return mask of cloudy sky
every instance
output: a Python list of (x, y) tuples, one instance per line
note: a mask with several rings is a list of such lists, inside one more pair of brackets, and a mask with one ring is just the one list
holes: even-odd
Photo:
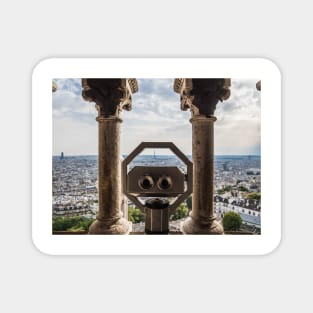
[[(141, 141), (172, 141), (186, 154), (191, 154), (191, 125), (189, 121), (191, 116), (189, 111), (180, 111), (180, 96), (173, 91), (173, 79), (138, 79), (139, 91), (133, 95), (133, 102), (132, 111), (123, 111), (122, 116), (123, 121), (122, 125), (121, 148), (123, 154), (129, 154)], [(255, 87), (257, 79), (232, 79), (231, 94), (230, 98), (222, 103), (218, 103), (215, 113), (217, 120), (215, 124), (215, 154), (220, 155), (227, 154), (260, 155), (260, 141), (261, 113), (260, 94)], [(97, 155), (97, 124), (95, 120), (97, 113), (94, 103), (83, 101), (81, 94), (81, 79), (55, 79), (59, 89), (52, 94), (53, 100), (53, 154), (58, 155), (63, 151), (65, 155)]]

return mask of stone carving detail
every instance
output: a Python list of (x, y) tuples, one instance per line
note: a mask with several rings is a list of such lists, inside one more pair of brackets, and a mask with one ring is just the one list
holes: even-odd
[(82, 79), (82, 84), (83, 90), (82, 95), (85, 100), (95, 102), (99, 117), (110, 117), (114, 116), (119, 117), (122, 109), (131, 110), (132, 102), (131, 93), (138, 91), (137, 79), (100, 79)]
[(56, 92), (57, 90), (57, 85), (55, 81), (52, 81), (52, 92)]
[(127, 79), (132, 93), (136, 93), (138, 90), (138, 85), (137, 80), (133, 78), (132, 79), (128, 78), (130, 79)]
[(184, 110), (190, 109), (194, 117), (196, 115), (210, 116), (214, 115), (214, 114), (218, 101), (222, 101), (228, 99), (230, 95), (230, 79), (194, 79), (175, 79), (174, 86), (174, 91), (181, 94), (181, 109)]
[(184, 234), (223, 234), (223, 228), (215, 219), (213, 199), (214, 189), (214, 123), (216, 119), (214, 113), (218, 101), (222, 101), (228, 99), (230, 95), (230, 79), (219, 78), (207, 79), (194, 78), (190, 79), (175, 79), (174, 86), (174, 91), (180, 94), (181, 98), (181, 107), (183, 111), (189, 109), (192, 113), (192, 146), (193, 170), (193, 205), (191, 214), (182, 224), (181, 229)]
[(127, 234), (129, 231), (129, 224), (127, 220), (122, 218), (121, 205), (122, 201), (121, 192), (121, 164), (120, 159), (121, 155), (120, 148), (120, 130), (121, 120), (119, 116), (122, 109), (131, 110), (131, 94), (138, 90), (137, 79), (112, 79), (96, 78), (94, 79), (82, 79), (82, 86), (83, 88), (82, 95), (85, 100), (95, 102), (98, 113), (97, 122), (98, 120), (98, 185), (99, 195), (98, 199), (99, 207), (96, 221), (93, 222), (89, 228), (89, 234)]

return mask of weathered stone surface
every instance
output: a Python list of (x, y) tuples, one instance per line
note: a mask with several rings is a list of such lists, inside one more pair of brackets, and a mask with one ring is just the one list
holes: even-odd
[(174, 91), (181, 95), (181, 109), (184, 110), (190, 109), (193, 115), (200, 115), (209, 116), (214, 115), (217, 103), (220, 101), (226, 100), (230, 95), (230, 79), (197, 79), (194, 78), (190, 79), (175, 79), (174, 86)]
[(122, 109), (131, 110), (132, 101), (131, 96), (132, 92), (136, 92), (138, 89), (137, 81), (134, 79), (82, 79), (83, 92), (82, 93), (83, 98), (88, 101), (92, 101), (96, 103), (96, 107), (98, 111), (99, 116), (109, 117), (112, 116), (119, 116)]
[(211, 221), (207, 223), (203, 224), (199, 223), (199, 221), (191, 217), (189, 217), (182, 223), (181, 228), (181, 230), (183, 234), (203, 234), (216, 235), (220, 235), (224, 233), (223, 226), (214, 219)]
[(129, 234), (130, 230), (130, 224), (126, 219), (122, 218), (109, 219), (99, 220), (97, 217), (97, 220), (93, 222), (91, 226), (89, 227), (89, 231), (88, 233), (93, 235), (100, 234), (112, 235), (121, 234)]
[(98, 160), (99, 164), (98, 173), (99, 203), (99, 210), (97, 218), (99, 219), (114, 218), (118, 216), (123, 217), (120, 210), (121, 202), (121, 178), (120, 143), (120, 130), (121, 120), (116, 117), (107, 118), (99, 117), (97, 118), (98, 124), (98, 134), (99, 138), (98, 149)]
[(230, 95), (230, 79), (175, 79), (174, 90), (181, 94), (181, 106), (182, 110), (190, 109), (192, 116), (191, 122), (192, 124), (192, 145), (193, 167), (193, 193), (192, 210), (190, 216), (182, 225), (181, 229), (184, 234), (223, 234), (223, 227), (215, 219), (213, 199), (214, 163), (214, 123), (216, 119), (213, 114), (219, 101), (226, 100)]
[(52, 81), (52, 92), (55, 92), (57, 89), (57, 85), (55, 81)]
[(131, 93), (138, 90), (137, 81), (133, 79), (129, 85), (129, 79), (82, 79), (83, 91), (82, 95), (85, 100), (95, 102), (98, 113), (97, 121), (98, 123), (98, 181), (99, 203), (99, 208), (96, 221), (89, 227), (89, 234), (129, 234), (129, 223), (123, 216), (121, 209), (122, 204), (121, 183), (121, 162), (120, 139), (120, 126), (122, 121), (120, 115), (122, 109), (131, 110)]

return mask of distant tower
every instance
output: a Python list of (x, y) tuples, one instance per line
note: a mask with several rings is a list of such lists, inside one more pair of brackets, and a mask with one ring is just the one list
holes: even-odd
[(61, 152), (61, 157), (60, 158), (61, 160), (64, 159), (64, 154), (65, 153)]

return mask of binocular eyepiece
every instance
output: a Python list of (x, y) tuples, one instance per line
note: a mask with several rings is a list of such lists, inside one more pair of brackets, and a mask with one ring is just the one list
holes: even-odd
[(160, 177), (157, 182), (157, 185), (160, 190), (167, 190), (172, 189), (170, 188), (174, 185), (173, 184), (171, 177), (167, 176), (168, 175), (164, 175)]
[(160, 167), (156, 166), (154, 167), (138, 166), (134, 166), (129, 172), (126, 177), (126, 181), (125, 188), (127, 193), (131, 195), (142, 197), (174, 197), (185, 193), (185, 175), (183, 171), (179, 168), (174, 166), (170, 167)]
[[(139, 187), (143, 190), (146, 191), (154, 187), (155, 183), (153, 177), (147, 173), (139, 178), (138, 183)], [(162, 191), (171, 189), (171, 188), (173, 185), (172, 178), (167, 175), (162, 175), (162, 176), (158, 178), (156, 185), (158, 189)]]
[(148, 175), (145, 175), (141, 177), (140, 178), (138, 182), (139, 187), (143, 190), (147, 190), (151, 189), (154, 185), (154, 183), (153, 179), (150, 175), (146, 174)]

